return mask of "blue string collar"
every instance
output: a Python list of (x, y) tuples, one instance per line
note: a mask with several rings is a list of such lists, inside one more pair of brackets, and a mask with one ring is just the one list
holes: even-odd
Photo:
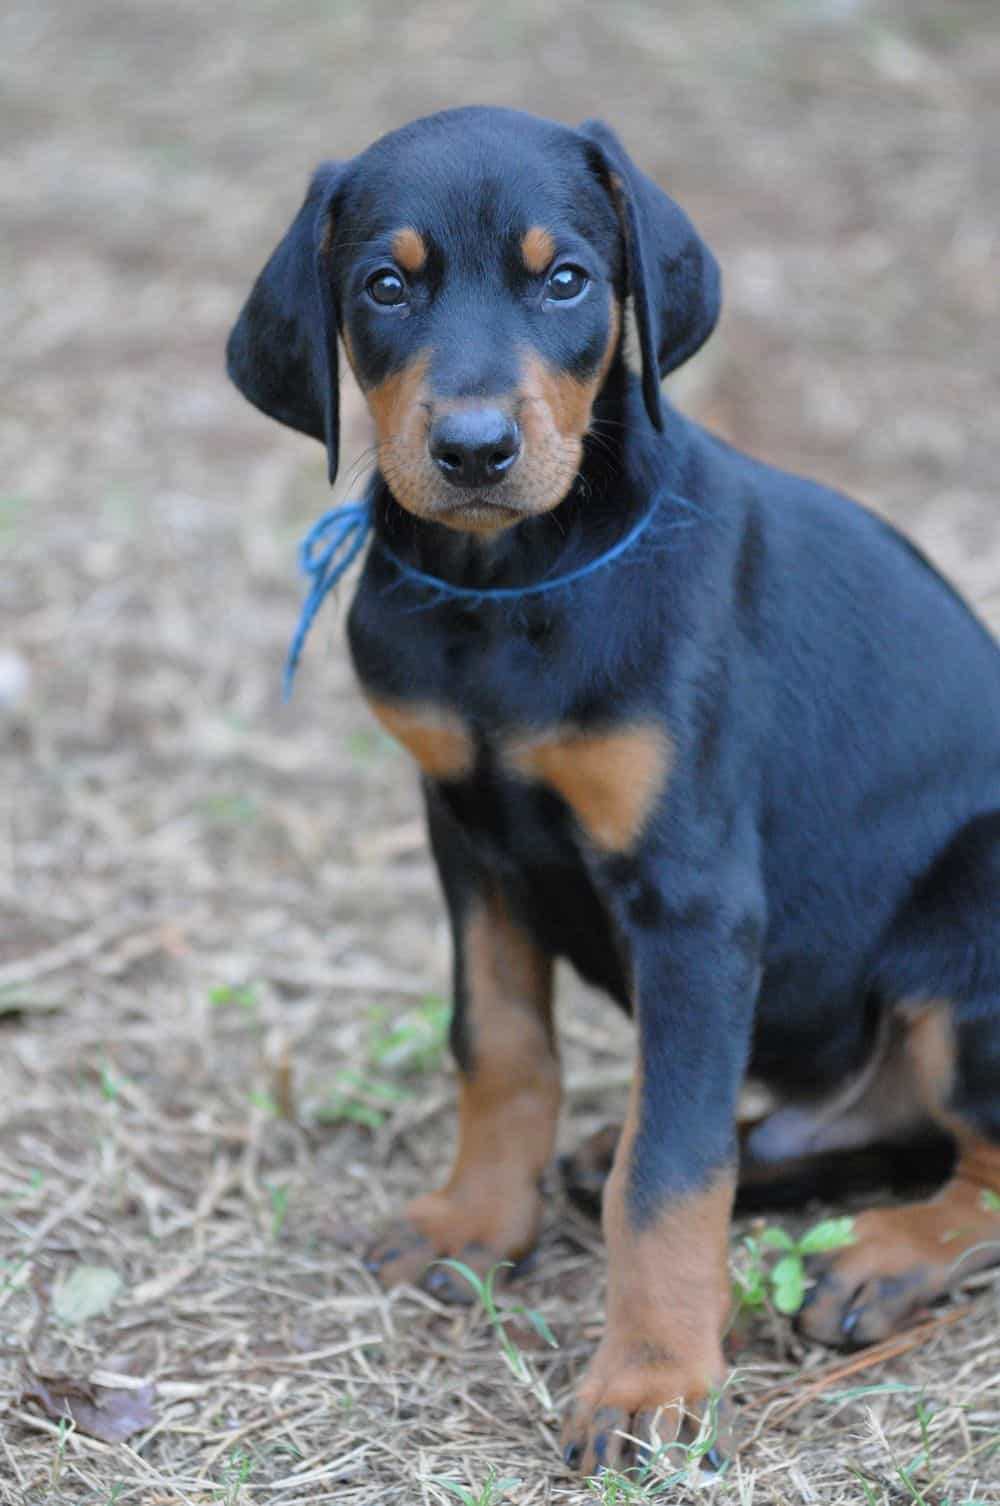
[[(372, 528), (372, 511), (369, 501), (338, 505), (321, 516), (299, 546), (300, 570), (312, 579), (290, 647), (284, 671), (284, 698), (289, 699), (301, 653), (315, 616), (330, 590), (335, 586), (364, 547)], [(507, 601), (543, 594), (570, 585), (611, 564), (632, 547), (648, 527), (661, 502), (667, 498), (693, 511), (698, 511), (689, 500), (661, 490), (636, 524), (609, 550), (575, 570), (523, 586), (471, 588), (454, 584), (419, 570), (399, 558), (382, 539), (376, 541), (377, 546), (395, 567), (398, 577), (393, 587), (407, 582), (432, 593), (428, 606), (450, 599), (474, 602)], [(686, 526), (690, 519), (673, 526)]]

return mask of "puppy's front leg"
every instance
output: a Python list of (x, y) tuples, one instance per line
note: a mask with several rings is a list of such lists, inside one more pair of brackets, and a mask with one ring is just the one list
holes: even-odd
[(443, 1300), (471, 1301), (469, 1284), (438, 1261), (443, 1257), (458, 1257), (484, 1277), (497, 1262), (522, 1258), (535, 1244), (542, 1211), (540, 1178), (552, 1155), (560, 1100), (560, 1073), (552, 1017), (552, 958), (539, 947), (513, 913), (496, 876), (485, 871), (474, 858), (432, 784), (426, 789), (431, 840), (451, 916), (454, 948), (454, 1009), (451, 1038), (459, 1069), (459, 1140), (453, 1168), (444, 1186), (415, 1200), (369, 1252), (367, 1264), (384, 1285), (420, 1281)]
[(735, 1184), (735, 1110), (750, 1039), (760, 928), (757, 905), (747, 899), (747, 885), (709, 899), (694, 889), (683, 903), (669, 903), (645, 881), (630, 884), (634, 899), (618, 909), (629, 925), (638, 1032), (638, 1051), (628, 1113), (604, 1196), (603, 1219), (608, 1251), (606, 1332), (580, 1385), (563, 1437), (566, 1461), (588, 1474), (604, 1466), (626, 1468), (641, 1450), (618, 1435), (624, 1432), (643, 1441), (691, 1440), (707, 1407), (712, 1406), (718, 1456), (726, 1452), (726, 1407), (715, 1402), (726, 1377), (720, 1342), (729, 1306), (728, 1231)]

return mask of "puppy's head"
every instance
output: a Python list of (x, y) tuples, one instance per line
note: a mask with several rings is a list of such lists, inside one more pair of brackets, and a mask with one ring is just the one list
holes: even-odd
[(719, 298), (716, 263), (680, 209), (635, 167), (608, 128), (591, 121), (577, 131), (510, 110), (463, 109), (432, 116), (388, 135), (352, 161), (320, 167), (298, 216), (259, 277), (229, 340), (229, 372), (241, 392), (270, 415), (327, 443), (332, 481), (338, 454), (337, 331), (375, 420), (379, 469), (398, 503), (414, 514), (458, 529), (489, 534), (557, 506), (574, 485), (594, 402), (619, 352), (625, 302), (630, 300), (638, 333), (646, 411), (660, 428), (659, 378), (698, 349), (716, 322)]

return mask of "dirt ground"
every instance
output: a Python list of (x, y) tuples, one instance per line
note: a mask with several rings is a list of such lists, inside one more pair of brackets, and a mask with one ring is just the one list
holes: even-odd
[[(475, 100), (522, 106), (572, 122), (601, 113), (691, 212), (724, 266), (727, 309), (717, 337), (675, 384), (681, 403), (756, 454), (839, 483), (906, 527), (1000, 628), (997, 398), (1000, 394), (1000, 14), (994, 0), (701, 0), (697, 5), (357, 0), (132, 0), (12, 0), (2, 14), (0, 380), (0, 1502), (384, 1506), (459, 1500), (576, 1506), (617, 1497), (563, 1473), (556, 1416), (599, 1330), (604, 1266), (599, 1236), (552, 1195), (540, 1256), (517, 1284), (517, 1299), (546, 1318), (560, 1347), (545, 1348), (522, 1318), (513, 1333), (547, 1390), (517, 1384), (481, 1311), (457, 1313), (410, 1289), (383, 1298), (360, 1265), (366, 1230), (441, 1175), (453, 1135), (454, 1082), (440, 1044), (449, 952), (408, 765), (376, 731), (353, 686), (335, 609), (315, 629), (291, 705), (280, 702), (281, 662), (301, 601), (293, 545), (329, 501), (320, 448), (262, 419), (224, 381), (222, 343), (251, 280), (298, 203), (308, 169), (421, 112)], [(735, 1352), (745, 1445), (725, 1479), (692, 1478), (669, 1498), (760, 1506), (1000, 1503), (1000, 1283), (984, 1277), (904, 1354), (846, 1375), (772, 1317), (751, 1326)], [(620, 1110), (629, 1068), (629, 1029), (566, 977), (561, 1015), (568, 1079), (567, 1146)], [(129, 1401), (137, 1423), (127, 1442), (105, 1443), (59, 1421), (60, 1374), (83, 1388), (106, 1427)], [(348, 392), (346, 465), (335, 496), (351, 496), (369, 441), (359, 398)]]

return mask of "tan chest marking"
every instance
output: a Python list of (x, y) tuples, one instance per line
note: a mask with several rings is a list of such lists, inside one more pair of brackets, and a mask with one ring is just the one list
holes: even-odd
[(564, 799), (591, 840), (600, 848), (614, 852), (626, 852), (636, 843), (667, 782), (675, 753), (669, 735), (658, 724), (638, 724), (605, 731), (583, 731), (566, 728), (509, 745), (505, 755), (508, 766), (524, 777), (546, 784)]
[(382, 726), (408, 750), (428, 776), (443, 780), (460, 778), (470, 773), (474, 767), (476, 752), (474, 742), (460, 718), (446, 708), (425, 704), (405, 705), (369, 698), (369, 705)]

